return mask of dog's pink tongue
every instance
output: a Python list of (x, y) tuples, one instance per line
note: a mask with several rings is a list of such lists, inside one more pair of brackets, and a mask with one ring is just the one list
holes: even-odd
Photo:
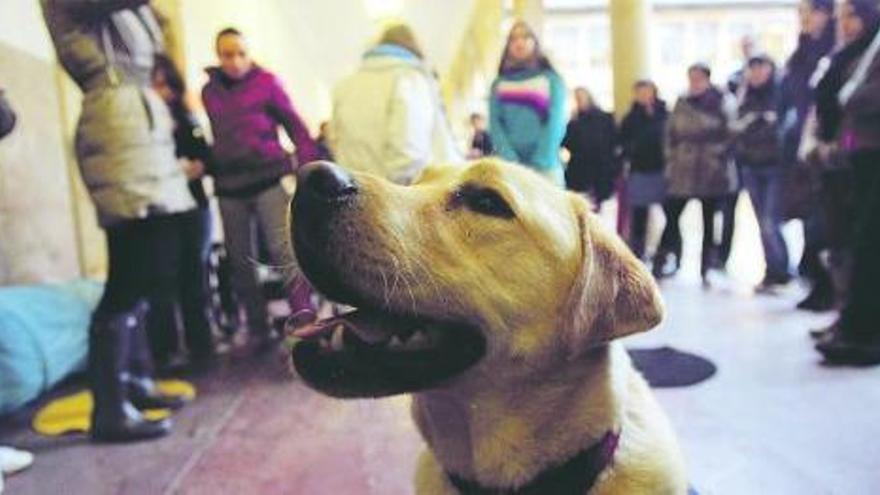
[(305, 339), (319, 335), (325, 330), (325, 326), (318, 321), (316, 313), (310, 310), (303, 310), (296, 313), (289, 318), (286, 323), (287, 333), (295, 337), (301, 338)]

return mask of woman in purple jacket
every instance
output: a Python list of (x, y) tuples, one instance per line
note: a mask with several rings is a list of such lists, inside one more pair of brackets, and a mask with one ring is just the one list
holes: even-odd
[[(213, 159), (209, 173), (213, 177), (224, 227), (225, 243), (232, 263), (234, 289), (245, 308), (251, 337), (257, 340), (257, 345), (268, 343), (269, 330), (266, 304), (255, 274), (253, 227), (255, 223), (266, 243), (272, 264), (276, 266), (289, 266), (291, 259), (286, 233), (286, 211), (290, 197), (280, 184), (281, 178), (292, 171), (290, 158), (279, 141), (278, 126), (282, 126), (295, 145), (297, 162), (303, 164), (316, 158), (316, 147), (304, 123), (294, 109), (278, 78), (255, 64), (250, 58), (246, 41), (242, 33), (233, 28), (226, 28), (216, 36), (216, 49), (221, 66), (207, 69), (210, 78), (202, 92), (202, 98), (210, 120), (214, 140)], [(293, 310), (305, 309), (308, 304), (309, 290), (303, 281), (295, 281), (295, 292), (301, 296), (292, 298)]]

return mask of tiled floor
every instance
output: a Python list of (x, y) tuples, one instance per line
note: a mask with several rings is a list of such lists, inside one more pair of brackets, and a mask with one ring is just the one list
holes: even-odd
[[(663, 284), (669, 318), (658, 330), (627, 340), (630, 347), (672, 346), (712, 359), (720, 370), (711, 380), (689, 388), (656, 391), (675, 425), (688, 460), (691, 481), (703, 495), (812, 495), (816, 494), (869, 495), (880, 494), (880, 369), (825, 368), (812, 348), (806, 330), (828, 322), (833, 315), (812, 315), (791, 310), (801, 293), (796, 288), (777, 296), (753, 296), (743, 283), (719, 278), (712, 290), (703, 290), (695, 279), (694, 252), (700, 233), (687, 232), (685, 251), (688, 258), (680, 278)], [(377, 401), (340, 402), (317, 395), (289, 377), (276, 356), (232, 363), (209, 377), (197, 380), (201, 396), (178, 415), (173, 436), (156, 442), (123, 446), (94, 446), (82, 438), (42, 439), (27, 430), (24, 416), (0, 426), (0, 441), (33, 450), (38, 455), (34, 468), (7, 480), (7, 492), (14, 495), (75, 494), (196, 494), (403, 495), (412, 493), (412, 472), (421, 443), (409, 419), (406, 398)], [(730, 263), (740, 280), (755, 280), (761, 269), (754, 223), (745, 205), (741, 210), (735, 250)], [(697, 212), (690, 209), (684, 222), (698, 225)]]

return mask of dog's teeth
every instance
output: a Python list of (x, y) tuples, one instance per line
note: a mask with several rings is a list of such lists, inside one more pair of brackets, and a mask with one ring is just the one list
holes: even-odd
[(342, 351), (344, 348), (344, 341), (343, 337), (344, 333), (344, 328), (341, 324), (335, 328), (335, 329), (332, 335), (331, 344), (330, 342), (331, 348), (335, 351)]
[(395, 349), (401, 348), (403, 345), (400, 339), (397, 335), (394, 335), (390, 340), (387, 345), (388, 348)]
[(427, 334), (420, 330), (416, 332), (407, 340), (406, 344), (406, 348), (412, 350), (420, 350), (430, 346), (430, 340)]

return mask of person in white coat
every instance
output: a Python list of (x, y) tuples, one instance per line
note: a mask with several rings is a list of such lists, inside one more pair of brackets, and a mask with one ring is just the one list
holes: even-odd
[(374, 173), (400, 184), (408, 184), (418, 177), (424, 167), (432, 163), (463, 161), (463, 157), (454, 140), (443, 106), (437, 81), (432, 71), (424, 62), (422, 53), (410, 27), (398, 23), (385, 30), (376, 46), (366, 52), (358, 70), (339, 84), (334, 91), (333, 115), (329, 125), (329, 142), (335, 160), (342, 166), (350, 170)]

